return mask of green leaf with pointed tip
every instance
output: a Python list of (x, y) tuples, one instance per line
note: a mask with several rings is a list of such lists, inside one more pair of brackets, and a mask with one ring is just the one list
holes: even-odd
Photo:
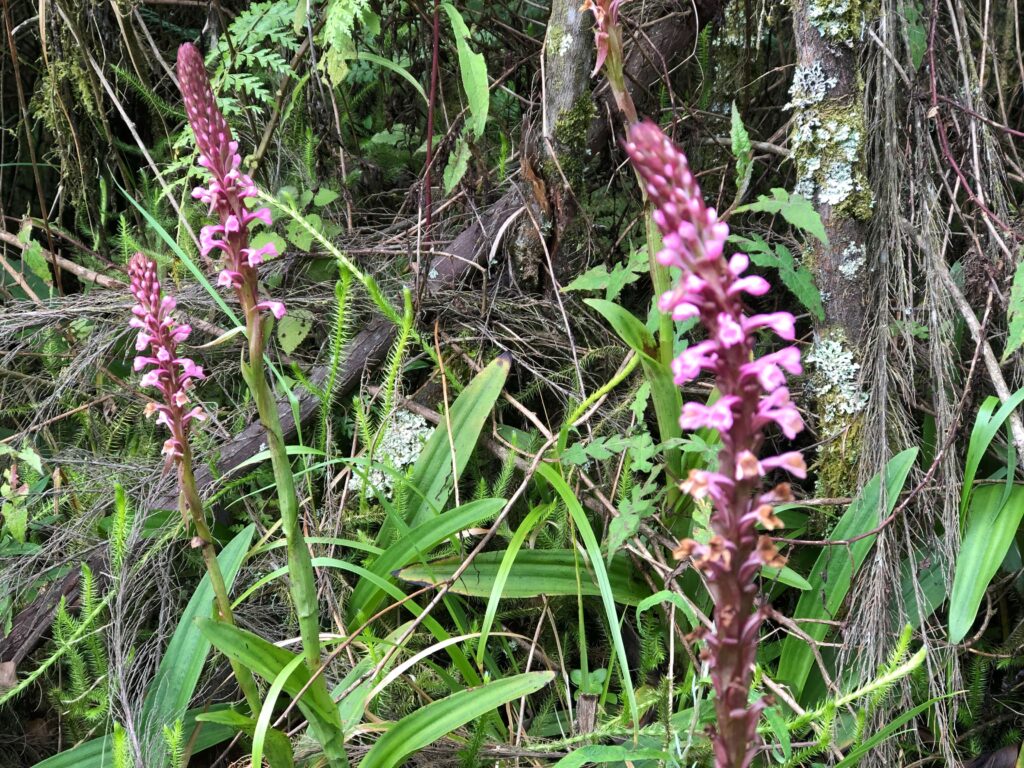
[(442, 6), (449, 18), (456, 40), (460, 72), (469, 107), (469, 116), (466, 123), (468, 129), (476, 139), (483, 135), (489, 109), (489, 92), (486, 62), (482, 54), (474, 52), (469, 46), (470, 32), (461, 14), (451, 3), (445, 2)]
[[(793, 615), (813, 641), (823, 641), (830, 627), (820, 620), (835, 620), (852, 584), (856, 572), (866, 558), (876, 538), (872, 535), (854, 542), (847, 547), (823, 547), (807, 579), (812, 589), (802, 592)], [(829, 536), (832, 540), (846, 540), (873, 530), (877, 526), (881, 516), (892, 511), (918, 454), (918, 448), (910, 448), (894, 456), (883, 471), (871, 478), (843, 515)], [(790, 634), (783, 643), (777, 674), (779, 680), (789, 685), (796, 698), (800, 700), (814, 661), (813, 653), (805, 640)], [(885, 485), (884, 500), (882, 494), (883, 477)]]
[[(272, 683), (296, 656), (288, 650), (281, 648), (246, 630), (207, 618), (201, 618), (196, 620), (200, 631), (216, 648), (233, 660)], [(306, 690), (298, 700), (298, 707), (309, 721), (312, 732), (329, 759), (345, 759), (344, 742), (339, 711), (328, 692), (322, 676), (306, 688), (311, 673), (304, 665), (300, 665), (288, 676), (283, 688), (290, 696), (295, 697), (305, 688)]]
[(461, 691), (421, 707), (391, 726), (373, 745), (360, 764), (360, 768), (397, 768), (411, 755), (468, 723), (509, 702), (538, 691), (554, 679), (554, 672), (531, 672), (497, 680), (472, 689)]
[[(400, 537), (379, 557), (369, 566), (369, 570), (384, 579), (390, 579), (393, 572), (417, 558), (424, 560), (434, 547), (458, 533), (495, 516), (505, 504), (504, 499), (480, 499), (461, 506), (425, 521), (407, 534)], [(384, 597), (384, 592), (370, 580), (361, 579), (357, 584), (348, 602), (350, 621), (351, 626), (359, 626), (369, 618)]]
[[(543, 595), (556, 596), (574, 596), (581, 593), (587, 596), (602, 596), (602, 587), (596, 578), (588, 573), (578, 574), (579, 554), (573, 550), (563, 549), (521, 550), (509, 567), (501, 594), (503, 598), (535, 598)], [(479, 553), (473, 560), (472, 564), (451, 587), (451, 592), (478, 597), (490, 597), (493, 587), (499, 580), (505, 554), (504, 550)], [(635, 605), (649, 595), (650, 591), (643, 582), (636, 578), (627, 559), (622, 555), (613, 557), (607, 576), (612, 598), (619, 603)], [(448, 557), (421, 564), (407, 566), (396, 573), (398, 578), (411, 583), (423, 585), (437, 585), (447, 580), (465, 561), (460, 557)]]

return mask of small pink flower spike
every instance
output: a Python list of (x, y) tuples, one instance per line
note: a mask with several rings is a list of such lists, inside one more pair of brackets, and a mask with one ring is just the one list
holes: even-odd
[(240, 170), (241, 162), (238, 145), (216, 101), (202, 57), (195, 45), (187, 43), (178, 48), (177, 73), (186, 112), (200, 154), (199, 165), (207, 169), (211, 176), (208, 186), (196, 188), (191, 195), (210, 206), (210, 213), (218, 215), (219, 223), (203, 227), (200, 238), (202, 255), (211, 256), (219, 250), (222, 268), (218, 278), (218, 285), (233, 288), (250, 299), (248, 305), (259, 311), (270, 311), (277, 319), (284, 315), (284, 306), (278, 301), (259, 302), (255, 298), (258, 268), (265, 259), (278, 255), (272, 243), (258, 248), (250, 247), (250, 228), (258, 222), (269, 227), (272, 222), (270, 209), (263, 207), (251, 211), (245, 201), (259, 195), (252, 179)]
[(785, 375), (801, 373), (799, 349), (792, 346), (757, 359), (753, 335), (765, 327), (789, 342), (795, 338), (795, 319), (787, 312), (747, 316), (742, 300), (743, 294), (762, 296), (771, 289), (763, 277), (743, 275), (750, 261), (740, 253), (727, 260), (723, 255), (729, 229), (705, 203), (685, 155), (651, 122), (633, 125), (625, 148), (655, 208), (653, 218), (662, 233), (664, 247), (657, 255), (658, 263), (681, 270), (680, 284), (659, 297), (659, 310), (680, 318), (699, 317), (709, 339), (689, 346), (672, 364), (676, 383), (686, 383), (706, 371), (712, 373), (719, 396), (713, 404), (686, 402), (679, 421), (684, 430), (717, 429), (722, 442), (718, 471), (693, 470), (680, 489), (697, 499), (710, 499), (714, 507), (710, 523), (714, 535), (707, 544), (684, 539), (674, 552), (703, 571), (715, 602), (715, 627), (705, 638), (716, 700), (717, 727), (712, 737), (717, 768), (747, 768), (753, 760), (758, 719), (765, 701), (748, 702), (759, 632), (767, 608), (755, 606), (757, 575), (763, 565), (779, 566), (783, 561), (770, 538), (757, 532), (758, 522), (779, 527), (768, 496), (761, 490), (764, 474), (779, 469), (801, 479), (807, 475), (803, 456), (795, 451), (763, 459), (757, 456), (768, 428), (777, 427), (791, 440), (803, 428), (801, 417), (789, 398)]
[(193, 382), (204, 378), (203, 370), (190, 359), (177, 356), (177, 345), (189, 337), (191, 329), (188, 325), (179, 324), (172, 313), (176, 305), (174, 298), (162, 294), (155, 263), (140, 253), (136, 253), (129, 262), (129, 289), (137, 303), (132, 309), (133, 317), (128, 325), (139, 330), (135, 347), (140, 354), (135, 358), (133, 367), (136, 372), (146, 371), (139, 381), (142, 386), (156, 388), (160, 393), (160, 402), (150, 402), (145, 409), (147, 417), (157, 413), (157, 422), (170, 430), (172, 436), (165, 441), (163, 453), (168, 456), (168, 461), (179, 459), (188, 440), (189, 424), (194, 419), (201, 420), (206, 417), (200, 406), (189, 407), (188, 392)]

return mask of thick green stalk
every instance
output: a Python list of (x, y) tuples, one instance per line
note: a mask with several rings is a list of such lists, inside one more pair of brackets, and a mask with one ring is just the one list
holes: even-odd
[[(199, 544), (213, 590), (217, 609), (216, 619), (230, 625), (235, 625), (226, 583), (221, 572), (215, 549), (211, 532), (206, 522), (201, 499), (198, 492), (192, 467), (192, 459), (190, 446), (186, 441), (182, 447), (179, 468), (180, 503), (183, 515), (187, 514), (191, 517), (196, 533), (195, 543)], [(233, 673), (245, 697), (253, 717), (258, 714), (262, 706), (262, 701), (251, 670), (229, 659)]]
[[(289, 569), (289, 589), (298, 620), (305, 663), (311, 674), (318, 674), (321, 666), (319, 613), (314, 571), (300, 522), (298, 498), (275, 400), (264, 366), (264, 330), (260, 311), (256, 309), (258, 298), (255, 274), (251, 274), (238, 291), (246, 321), (248, 341), (248, 360), (242, 363), (242, 373), (255, 400), (258, 414), (266, 432), (267, 449), (270, 454), (286, 546)], [(337, 732), (316, 734), (330, 765), (340, 767), (348, 765), (340, 717), (336, 721)], [(327, 692), (326, 684), (322, 674), (312, 683)]]

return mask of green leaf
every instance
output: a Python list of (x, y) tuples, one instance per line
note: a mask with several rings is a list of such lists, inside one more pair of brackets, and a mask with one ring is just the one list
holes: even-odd
[(470, 32), (458, 10), (450, 3), (446, 2), (441, 4), (449, 18), (456, 41), (461, 78), (469, 106), (469, 117), (466, 124), (475, 139), (483, 135), (489, 109), (489, 93), (486, 63), (482, 54), (474, 52), (469, 46)]
[(505, 591), (505, 587), (515, 561), (526, 538), (551, 510), (552, 504), (543, 504), (533, 508), (519, 526), (509, 541), (494, 576), (480, 632), (476, 657), (477, 666), (482, 669), (487, 640), (497, 612), (498, 604)]
[(287, 314), (276, 322), (276, 333), (278, 344), (285, 354), (291, 355), (308, 335), (312, 327), (313, 319), (313, 314), (306, 310), (289, 310)]
[(327, 187), (321, 187), (316, 193), (312, 201), (315, 206), (320, 207), (326, 206), (338, 199), (341, 195), (336, 191)]
[(747, 252), (754, 264), (758, 266), (777, 269), (784, 285), (793, 293), (803, 306), (820, 321), (824, 319), (824, 310), (819, 290), (814, 283), (812, 273), (804, 267), (796, 265), (791, 252), (785, 246), (779, 245), (772, 251), (762, 239), (760, 243), (748, 240), (739, 240), (741, 247), (749, 244), (754, 246)]
[(737, 164), (736, 177), (736, 186), (738, 190), (744, 190), (749, 183), (752, 172), (752, 146), (747, 131), (734, 101), (731, 110), (731, 126), (730, 135), (732, 152)]
[(798, 195), (792, 194), (781, 188), (772, 188), (772, 197), (760, 195), (757, 201), (737, 208), (735, 212), (762, 212), (782, 215), (785, 220), (795, 227), (811, 234), (818, 238), (823, 244), (828, 245), (828, 238), (819, 214), (814, 208), (810, 201)]
[[(503, 598), (517, 599), (534, 598), (544, 595), (555, 596), (574, 596), (581, 593), (586, 596), (604, 596), (602, 581), (597, 575), (597, 567), (590, 563), (594, 573), (578, 574), (579, 554), (573, 550), (563, 549), (521, 550), (508, 568), (508, 574), (501, 592)], [(505, 551), (492, 551), (478, 554), (471, 565), (451, 587), (451, 592), (476, 597), (489, 597), (495, 584), (499, 582)], [(603, 575), (613, 601), (634, 606), (649, 595), (650, 591), (643, 582), (637, 579), (627, 559), (621, 555), (613, 558), (611, 567)], [(448, 580), (464, 561), (461, 556), (438, 559), (428, 563), (407, 566), (396, 573), (398, 578), (417, 585), (438, 585)]]
[(583, 542), (598, 585), (608, 624), (607, 630), (612, 640), (620, 670), (621, 677), (629, 708), (628, 713), (633, 723), (634, 742), (639, 736), (639, 712), (637, 706), (636, 696), (630, 672), (630, 664), (622, 637), (618, 616), (615, 606), (614, 588), (609, 579), (609, 573), (602, 559), (600, 546), (582, 506), (572, 490), (561, 476), (557, 467), (543, 463), (537, 467), (537, 473), (547, 481), (562, 500), (569, 512)]
[[(209, 575), (204, 575), (181, 615), (178, 625), (165, 651), (155, 676), (149, 685), (143, 702), (140, 721), (144, 729), (158, 730), (163, 724), (172, 723), (186, 711), (205, 666), (211, 645), (195, 624), (196, 618), (210, 616), (214, 597)], [(226, 586), (230, 589), (245, 557), (255, 531), (255, 525), (249, 525), (234, 537), (217, 556)]]
[[(508, 355), (500, 355), (478, 374), (452, 404), (448, 417), (441, 422), (428, 439), (414, 467), (411, 482), (413, 491), (408, 494), (406, 505), (406, 519), (409, 525), (414, 527), (437, 515), (445, 506), (452, 491), (452, 443), (455, 450), (455, 465), (460, 478), (466, 469), (482, 430), (504, 386), (511, 364)], [(390, 519), (381, 526), (378, 542), (386, 541), (391, 525)], [(448, 433), (449, 421), (452, 432), (451, 442)]]
[(468, 164), (471, 154), (469, 144), (464, 135), (458, 139), (455, 149), (451, 154), (443, 173), (443, 186), (445, 194), (450, 194), (463, 178), (468, 168)]
[(395, 768), (403, 764), (410, 755), (451, 733), (457, 729), (506, 703), (538, 691), (554, 679), (554, 672), (531, 672), (493, 681), (477, 688), (461, 691), (417, 709), (397, 722), (378, 739), (360, 763), (360, 768)]
[[(834, 620), (838, 614), (858, 569), (870, 552), (875, 536), (868, 536), (845, 547), (823, 547), (807, 579), (812, 588), (802, 593), (793, 615), (813, 641), (823, 641), (829, 626), (813, 620)], [(858, 497), (847, 509), (829, 536), (833, 540), (845, 540), (870, 531), (878, 525), (882, 503), (881, 487), (884, 475), (886, 492), (884, 509), (886, 514), (892, 511), (917, 456), (918, 448), (910, 448), (894, 456), (883, 471), (869, 480)], [(777, 674), (779, 679), (790, 686), (795, 696), (799, 701), (814, 661), (813, 653), (803, 639), (789, 634), (784, 641)]]
[[(102, 736), (79, 744), (54, 756), (35, 764), (33, 768), (113, 768), (113, 746), (111, 734)], [(183, 715), (184, 730), (186, 734), (196, 734), (189, 742), (190, 754), (196, 754), (204, 750), (230, 740), (237, 732), (236, 728), (213, 723), (202, 724), (197, 722), (200, 714), (211, 715), (212, 711), (195, 709), (187, 712)]]
[[(272, 768), (290, 768), (295, 765), (291, 743), (286, 734), (278, 729), (268, 728), (260, 739), (261, 746), (259, 752), (261, 757), (265, 748), (267, 759)], [(257, 730), (257, 721), (233, 709), (226, 709), (218, 711), (201, 713), (196, 717), (197, 721), (205, 723), (215, 723), (233, 728), (236, 732), (244, 732), (252, 738)], [(262, 762), (257, 762), (254, 757), (252, 765), (262, 765)], [(270, 701), (269, 694), (264, 701)], [(297, 657), (301, 663), (302, 657)]]
[(622, 340), (634, 350), (649, 357), (653, 354), (656, 347), (653, 335), (639, 319), (626, 309), (614, 302), (601, 299), (585, 299), (584, 303), (596, 310), (612, 327)]
[[(310, 229), (323, 230), (324, 226), (322, 218), (317, 214), (297, 215), (285, 225), (285, 232), (289, 241), (300, 251), (310, 251), (314, 237)], [(298, 220), (300, 217), (305, 223)]]
[(966, 529), (956, 561), (955, 571), (949, 603), (949, 643), (960, 643), (971, 629), (989, 584), (1001, 565), (1017, 534), (1024, 511), (1024, 485), (1013, 485), (1007, 498), (1002, 484), (981, 486), (972, 493), (966, 519)]
[(1014, 276), (1012, 281), (1007, 313), (1007, 322), (1008, 328), (1006, 344), (1002, 357), (1003, 362), (1024, 344), (1024, 258), (1015, 269)]
[(634, 761), (642, 761), (651, 760), (672, 764), (670, 755), (657, 749), (642, 747), (637, 747), (630, 744), (623, 745), (591, 745), (578, 748), (555, 763), (551, 768), (582, 768), (582, 766), (612, 763), (623, 763), (630, 765)]
[(627, 260), (613, 265), (610, 273), (604, 264), (593, 267), (562, 288), (562, 292), (605, 291), (604, 299), (613, 302), (618, 298), (624, 288), (640, 279), (649, 269), (648, 261), (644, 249), (639, 249), (631, 252)]
[(359, 60), (366, 61), (383, 67), (397, 74), (410, 83), (421, 97), (426, 104), (428, 101), (427, 95), (422, 86), (412, 75), (409, 71), (393, 61), (369, 52), (360, 52), (355, 56)]
[[(220, 651), (233, 660), (272, 683), (297, 656), (293, 653), (277, 646), (252, 633), (234, 626), (200, 617), (197, 622), (200, 631)], [(344, 755), (343, 736), (339, 711), (320, 677), (317, 682), (309, 686), (298, 700), (298, 707), (309, 721), (313, 734), (329, 758)], [(297, 697), (310, 679), (310, 673), (306, 665), (299, 665), (287, 678), (282, 688), (292, 697)]]
[[(369, 570), (384, 579), (390, 578), (393, 571), (400, 569), (415, 559), (426, 560), (429, 552), (440, 543), (460, 532), (495, 516), (505, 504), (504, 499), (480, 499), (463, 505), (433, 518), (428, 519), (405, 535), (401, 536), (379, 557), (369, 566)], [(348, 607), (351, 626), (358, 626), (370, 618), (385, 593), (370, 581), (360, 579), (348, 601)]]

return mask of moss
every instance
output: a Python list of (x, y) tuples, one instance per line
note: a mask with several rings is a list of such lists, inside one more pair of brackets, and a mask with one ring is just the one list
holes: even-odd
[(590, 125), (596, 114), (596, 105), (588, 92), (578, 98), (571, 109), (565, 110), (556, 118), (554, 129), (555, 146), (558, 156), (558, 165), (549, 157), (545, 162), (543, 170), (545, 177), (550, 180), (560, 178), (559, 166), (571, 186), (575, 189), (580, 189), (584, 180), (585, 170), (590, 158), (587, 139)]

